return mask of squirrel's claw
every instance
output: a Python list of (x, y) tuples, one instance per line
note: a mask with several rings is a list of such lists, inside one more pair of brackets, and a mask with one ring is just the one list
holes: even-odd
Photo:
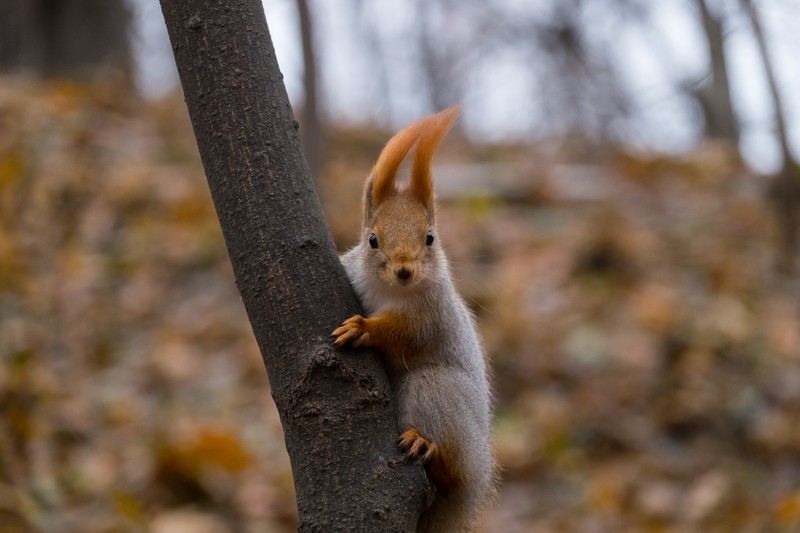
[(365, 325), (366, 323), (365, 318), (360, 315), (354, 315), (348, 319), (332, 332), (331, 336), (335, 337), (334, 344), (340, 346), (350, 342), (356, 347), (360, 346), (369, 339), (369, 334), (366, 330)]
[(427, 439), (419, 434), (416, 429), (412, 427), (403, 432), (399, 439), (398, 445), (411, 459), (415, 459), (419, 458), (423, 463), (427, 463), (432, 459), (439, 454), (439, 448), (436, 443)]
[(398, 441), (398, 445), (407, 455), (409, 459), (420, 461), (425, 467), (437, 489), (445, 498), (449, 497), (451, 488), (458, 482), (453, 473), (452, 466), (447, 463), (438, 444), (420, 435), (415, 428), (412, 427), (403, 432)]

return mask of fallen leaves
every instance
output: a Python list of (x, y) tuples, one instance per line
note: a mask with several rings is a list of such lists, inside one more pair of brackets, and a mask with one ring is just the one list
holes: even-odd
[[(800, 527), (800, 289), (794, 279), (776, 273), (777, 236), (761, 179), (749, 173), (719, 145), (678, 157), (610, 156), (601, 161), (564, 161), (526, 147), (500, 148), (490, 167), (461, 152), (459, 163), (446, 168), (437, 222), (459, 285), (476, 314), (491, 357), (497, 401), (497, 453), (503, 467), (504, 489), (489, 526), (492, 531), (668, 532), (793, 531)], [(0, 463), (0, 516), (17, 529), (67, 532), (295, 530), (296, 522), (292, 480), (277, 413), (269, 400), (267, 378), (236, 289), (182, 101), (176, 98), (153, 104), (88, 86), (0, 86)], [(362, 180), (386, 136), (351, 132), (340, 136), (327, 178), (319, 184), (338, 243), (350, 243), (358, 228)], [(468, 172), (472, 187), (459, 187), (458, 173)], [(502, 170), (499, 186), (493, 191), (491, 173)]]

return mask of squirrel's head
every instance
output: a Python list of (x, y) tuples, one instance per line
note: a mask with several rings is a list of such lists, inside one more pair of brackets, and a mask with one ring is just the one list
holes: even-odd
[[(439, 255), (440, 251), (434, 226), (435, 205), (431, 174), (431, 161), (438, 145), (460, 114), (460, 108), (452, 107), (437, 114), (426, 117), (407, 127), (389, 140), (382, 152), (365, 186), (364, 201), (364, 230), (362, 236), (367, 264), (383, 283), (391, 287), (413, 287), (434, 273), (440, 260)], [(408, 186), (401, 188), (396, 185), (396, 174), (404, 158), (413, 147), (414, 153)]]

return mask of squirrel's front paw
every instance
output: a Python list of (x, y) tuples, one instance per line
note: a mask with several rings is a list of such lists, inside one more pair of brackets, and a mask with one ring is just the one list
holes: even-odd
[(340, 346), (350, 342), (357, 347), (365, 343), (369, 338), (369, 334), (366, 325), (366, 319), (360, 315), (354, 315), (348, 319), (332, 333), (331, 337), (335, 337), (334, 344)]
[(420, 435), (416, 429), (412, 427), (402, 433), (399, 439), (399, 447), (412, 459), (421, 458), (422, 462), (426, 463), (439, 455), (439, 448), (436, 443)]

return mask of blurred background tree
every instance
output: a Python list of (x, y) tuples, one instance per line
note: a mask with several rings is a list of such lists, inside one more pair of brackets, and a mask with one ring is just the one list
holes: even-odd
[[(561, 2), (446, 0), (417, 1), (401, 5), (360, 0), (274, 0), (264, 4), (274, 23), (279, 55), (303, 128), (303, 135), (314, 174), (324, 173), (326, 121), (375, 122), (396, 128), (409, 119), (460, 101), (466, 106), (464, 132), (476, 139), (584, 138), (651, 151), (686, 150), (704, 138), (724, 141), (741, 150), (745, 159), (759, 171), (776, 172), (790, 163), (796, 150), (793, 130), (799, 106), (793, 88), (799, 78), (787, 55), (800, 46), (800, 39), (785, 22), (800, 14), (797, 2), (721, 0), (684, 0), (658, 4), (641, 0), (569, 0)], [(84, 76), (101, 71), (133, 75), (146, 94), (164, 94), (178, 85), (156, 0), (33, 0), (26, 2), (0, 0), (0, 69), (49, 76)]]
[(133, 66), (130, 43), (131, 29), (131, 8), (125, 0), (0, 0), (0, 70), (7, 72), (22, 72), (37, 76), (93, 79), (113, 73), (131, 81)]
[[(772, 175), (772, 184), (763, 190), (772, 199), (786, 249), (784, 267), (791, 264), (798, 245), (798, 175), (791, 126), (798, 122), (798, 72), (789, 59), (791, 49), (800, 49), (800, 41), (783, 21), (800, 14), (797, 2), (718, 0), (689, 0), (659, 4), (642, 0), (571, 0), (556, 2), (505, 1), (492, 3), (448, 0), (418, 1), (400, 6), (360, 0), (335, 4), (302, 0), (297, 2), (303, 46), (303, 86), (291, 82), (297, 60), (287, 51), (290, 92), (301, 110), (308, 109), (309, 130), (323, 132), (319, 109), (330, 109), (331, 119), (356, 121), (371, 119), (397, 126), (416, 116), (459, 102), (465, 103), (465, 132), (476, 140), (490, 138), (567, 139), (599, 153), (613, 146), (660, 152), (684, 150), (705, 140), (728, 146), (757, 169)], [(316, 48), (312, 51), (307, 33), (315, 20)], [(313, 135), (307, 134), (310, 155), (319, 153)], [(266, 9), (280, 15), (279, 2), (265, 2)], [(770, 30), (760, 21), (770, 19)]]
[[(414, 0), (264, 0), (273, 40), (333, 234), (343, 248), (355, 238), (363, 179), (390, 133), (423, 114), (458, 101), (465, 107), (460, 129), (444, 144), (435, 168), (441, 227), (460, 287), (476, 314), (492, 361), (497, 394), (497, 448), (504, 470), (503, 493), (489, 524), (492, 531), (609, 531), (706, 533), (796, 531), (800, 528), (800, 287), (789, 271), (798, 253), (797, 165), (800, 121), (799, 2), (795, 0)], [(7, 522), (51, 532), (296, 530), (293, 487), (277, 412), (265, 409), (268, 383), (234, 284), (181, 95), (157, 0), (0, 2), (0, 516)], [(82, 81), (112, 78), (131, 71), (134, 92)], [(74, 70), (46, 57), (70, 50)]]

